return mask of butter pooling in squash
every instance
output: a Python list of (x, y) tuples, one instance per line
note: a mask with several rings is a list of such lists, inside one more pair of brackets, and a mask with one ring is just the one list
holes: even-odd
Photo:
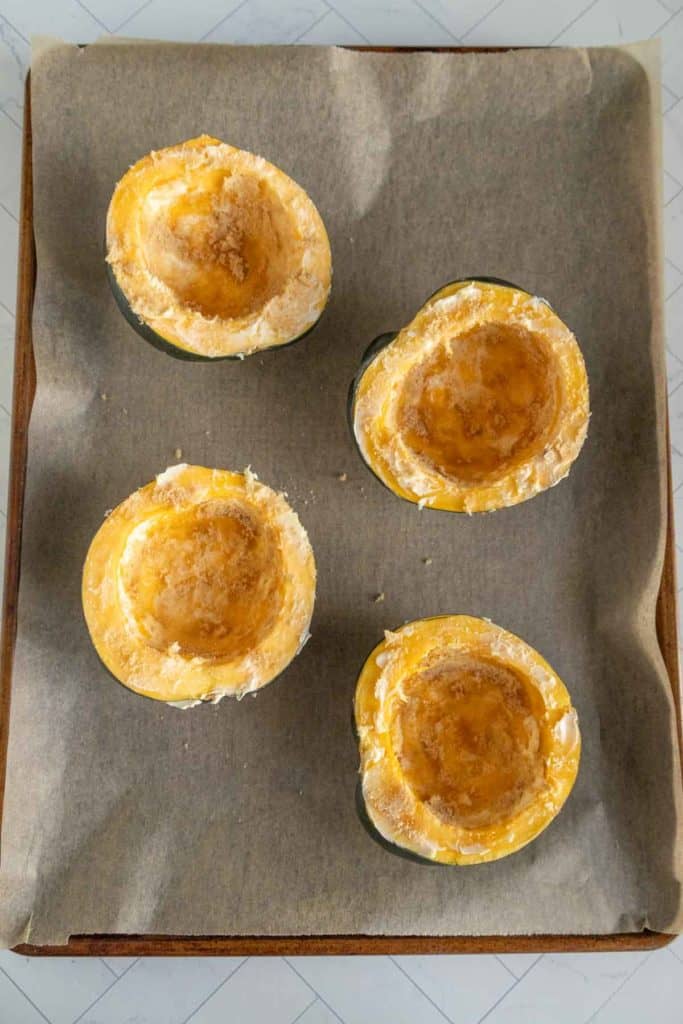
[(588, 383), (582, 356), (575, 337), (545, 301), (514, 287), (485, 280), (467, 280), (446, 286), (430, 298), (411, 323), (396, 335), (386, 335), (371, 347), (352, 388), (352, 426), (361, 454), (371, 470), (396, 494), (419, 505), (460, 512), (487, 511), (521, 502), (560, 481), (569, 471), (585, 440), (589, 416)]
[(115, 677), (135, 692), (160, 700), (185, 705), (254, 691), (270, 682), (286, 667), (306, 641), (315, 597), (315, 563), (306, 532), (284, 497), (259, 482), (249, 470), (243, 474), (182, 464), (171, 468), (131, 496), (109, 514), (93, 539), (84, 566), (82, 598), (86, 620), (96, 651)]
[(497, 859), (518, 850), (540, 833), (556, 816), (570, 792), (577, 774), (580, 752), (578, 721), (565, 686), (547, 662), (521, 639), (487, 621), (466, 616), (444, 616), (414, 621), (387, 635), (369, 657), (358, 680), (355, 701), (363, 798), (370, 820), (385, 839), (424, 858), (448, 864), (470, 864)]
[(257, 156), (205, 135), (187, 142), (149, 154), (131, 167), (116, 186), (107, 214), (107, 260), (114, 295), (130, 321), (146, 338), (177, 353), (203, 358), (236, 357), (294, 341), (308, 331), (320, 317), (328, 298), (331, 284), (331, 254), (325, 227), (314, 204), (303, 189), (276, 166)]

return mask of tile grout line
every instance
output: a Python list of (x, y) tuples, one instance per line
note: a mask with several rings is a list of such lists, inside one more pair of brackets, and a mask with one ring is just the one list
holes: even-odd
[(331, 9), (325, 0), (325, 4), (326, 10), (317, 18), (293, 40), (294, 44), (298, 43), (304, 35), (305, 35), (326, 18), (332, 11)]
[(110, 31), (104, 23), (94, 14), (87, 7), (81, 0), (75, 0), (78, 6), (94, 20), (96, 24), (100, 26), (107, 34), (111, 34)]
[(317, 996), (314, 996), (310, 1003), (308, 1003), (304, 1008), (289, 1024), (297, 1024), (301, 1019), (308, 1011), (318, 1000)]
[(503, 962), (498, 954), (493, 954), (495, 958), (501, 965), (510, 975), (510, 976), (518, 981), (517, 977), (511, 969)]
[(4, 105), (0, 109), (5, 116), (21, 131), (22, 129), (22, 125), (20, 122), (16, 121), (14, 117), (8, 111)]
[(468, 35), (478, 27), (503, 4), (504, 0), (498, 0), (493, 6), (463, 33), (461, 37), (462, 41), (466, 40)]
[[(22, 32), (2, 14), (0, 14), (0, 22), (2, 22), (6, 25), (28, 45), (30, 46), (30, 40), (25, 37)], [(21, 62), (18, 55), (10, 43), (5, 39), (4, 41), (6, 42), (12, 56), (16, 59), (19, 65)], [(4, 38), (1, 31), (0, 34), (0, 38)]]
[(307, 980), (294, 966), (290, 961), (288, 957), (284, 956), (281, 958), (300, 979), (317, 997), (320, 1001), (333, 1015), (341, 1024), (346, 1024), (341, 1017), (333, 1007), (327, 1001)]
[(6, 311), (12, 318), (12, 319), (16, 319), (16, 316), (14, 312), (7, 306), (5, 304), (1, 299), (0, 302), (0, 307)]
[(248, 0), (240, 0), (240, 2), (222, 18), (201, 36), (197, 42), (204, 42), (208, 36), (222, 25), (239, 10), (247, 4)]
[[(655, 30), (651, 33), (649, 38), (653, 38), (655, 34), (659, 33), (677, 16), (680, 11), (671, 12), (669, 17), (665, 19), (663, 23)], [(678, 95), (672, 91), (674, 90), (669, 89), (673, 95)], [(664, 9), (668, 11), (668, 7)]]
[(344, 23), (360, 36), (368, 45), (373, 45), (366, 35), (362, 32), (343, 14), (334, 6), (334, 0), (328, 0), (329, 5), (330, 7)]
[[(108, 965), (103, 957), (97, 958), (100, 960), (108, 971), (118, 979), (119, 975), (111, 968), (109, 964)], [(0, 408), (4, 408), (2, 405)]]
[[(666, 342), (665, 344), (665, 351), (669, 354), (671, 358), (678, 362), (683, 366), (683, 362), (680, 358), (671, 348)], [(672, 295), (676, 293), (673, 291)]]
[(12, 211), (0, 200), (0, 208), (18, 224), (18, 219)]
[(579, 19), (587, 13), (597, 4), (598, 0), (593, 0), (589, 5), (581, 11), (562, 28), (550, 41), (548, 45), (553, 45), (560, 36), (579, 21)]
[(591, 1024), (598, 1015), (627, 983), (644, 965), (652, 955), (650, 951), (644, 958), (623, 980), (619, 986), (614, 990), (583, 1024)]
[(250, 957), (245, 957), (233, 969), (220, 983), (216, 988), (211, 991), (192, 1011), (189, 1016), (185, 1018), (180, 1024), (187, 1024), (196, 1013), (222, 988), (226, 985), (250, 959)]
[(486, 1019), (519, 984), (525, 975), (523, 975), (518, 979), (514, 980), (510, 986), (477, 1021), (476, 1024), (482, 1024)]
[[(665, 210), (680, 194), (683, 189), (683, 185), (662, 205)], [(672, 179), (678, 184), (678, 180), (674, 176), (667, 172)], [(676, 265), (672, 263), (673, 266), (677, 266)]]
[(72, 1024), (77, 1024), (110, 990), (133, 968), (140, 958), (136, 958), (133, 963), (128, 966), (122, 973), (113, 980), (111, 984), (104, 989), (93, 1002), (86, 1007), (72, 1022)]
[(667, 303), (683, 285), (683, 273), (670, 258), (665, 256), (664, 258), (664, 262), (669, 264), (682, 278), (672, 291), (667, 294), (664, 299), (664, 303)]
[(24, 998), (48, 1024), (53, 1024), (49, 1019), (23, 990), (4, 969), (5, 968), (0, 967), (0, 973), (2, 973)]
[(450, 1024), (456, 1024), (445, 1012), (423, 989), (402, 966), (398, 963), (393, 955), (388, 955), (388, 958), (394, 965), (424, 997), (443, 1017)]
[(679, 98), (675, 92), (665, 83), (661, 82), (661, 86), (663, 91), (665, 91), (673, 97), (675, 102), (672, 105), (672, 107), (675, 106)]
[(14, 125), (18, 127), (17, 123), (9, 114), (4, 107), (5, 106), (0, 106), (0, 112)]
[(539, 961), (543, 958), (544, 954), (540, 953), (536, 958), (532, 964), (521, 974), (519, 979), (520, 981), (537, 965)]
[(513, 983), (499, 998), (485, 1013), (475, 1024), (483, 1024), (483, 1022), (502, 1002), (521, 982), (534, 968), (542, 958), (544, 954), (540, 954), (534, 961)]
[(129, 15), (115, 28), (111, 30), (112, 34), (118, 34), (128, 23), (145, 9), (150, 6), (153, 0), (145, 0), (133, 13)]
[(447, 33), (448, 36), (457, 43), (461, 42), (454, 33), (424, 6), (421, 0), (413, 0), (414, 5), (419, 9), (422, 10), (425, 15), (440, 28)]

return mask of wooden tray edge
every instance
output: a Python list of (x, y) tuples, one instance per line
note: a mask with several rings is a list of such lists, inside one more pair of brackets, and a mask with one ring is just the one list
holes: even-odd
[[(19, 944), (13, 951), (26, 956), (267, 956), (403, 954), (452, 954), (590, 952), (653, 950), (668, 945), (676, 935), (647, 930), (642, 932), (595, 935), (460, 936), (237, 936), (77, 935), (62, 945)], [(35, 388), (35, 369), (31, 324), (36, 272), (33, 211), (31, 101), (30, 71), (25, 84), (15, 352), (4, 590), (0, 661), (0, 821), (1, 825), (8, 741), (12, 667), (16, 629), (24, 494), (28, 446), (28, 429)], [(657, 635), (675, 699), (679, 741), (681, 737), (681, 721), (677, 624), (677, 601), (670, 444), (667, 420), (668, 518), (664, 563), (656, 610)], [(440, 52), (502, 51), (506, 47), (476, 48), (439, 48)], [(398, 48), (356, 47), (393, 53)]]
[(664, 947), (674, 939), (675, 935), (650, 931), (635, 933), (619, 933), (607, 935), (451, 936), (383, 936), (361, 935), (331, 936), (211, 936), (201, 937), (150, 935), (130, 936), (85, 935), (71, 937), (67, 944), (57, 946), (19, 945), (12, 951), (25, 956), (211, 956), (400, 955), (527, 953), (564, 952), (608, 952), (652, 950)]

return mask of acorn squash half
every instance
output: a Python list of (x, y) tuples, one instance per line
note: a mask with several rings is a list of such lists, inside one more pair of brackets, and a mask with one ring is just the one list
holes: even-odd
[(153, 344), (179, 357), (200, 359), (235, 358), (298, 340), (316, 324), (327, 302), (331, 284), (331, 254), (326, 230), (316, 207), (303, 189), (280, 169), (260, 157), (205, 135), (181, 144), (150, 153), (131, 167), (117, 184), (108, 209), (106, 231), (107, 264), (112, 290), (121, 310), (137, 332)]
[(547, 662), (520, 638), (485, 620), (459, 615), (416, 620), (385, 636), (366, 661), (358, 680), (355, 697), (355, 718), (359, 742), (362, 795), (370, 821), (384, 839), (429, 861), (462, 865), (494, 860), (515, 852), (536, 837), (557, 815), (574, 785), (580, 754), (578, 719), (565, 686)]
[(400, 333), (382, 335), (368, 348), (351, 388), (349, 411), (353, 433), (365, 463), (393, 493), (422, 507), (469, 513), (488, 511), (522, 502), (560, 481), (568, 473), (585, 440), (589, 416), (588, 384), (583, 358), (575, 337), (546, 301), (495, 278), (477, 278), (451, 283), (434, 294)]
[(91, 639), (103, 663), (119, 681), (139, 694), (181, 706), (259, 690), (282, 672), (306, 642), (314, 604), (316, 575), (313, 553), (305, 530), (283, 495), (260, 483), (248, 469), (245, 474), (182, 464), (168, 468), (153, 481), (132, 494), (108, 515), (90, 545), (83, 572), (82, 603)]

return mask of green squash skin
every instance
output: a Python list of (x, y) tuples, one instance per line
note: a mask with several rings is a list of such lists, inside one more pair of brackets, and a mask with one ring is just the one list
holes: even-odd
[(242, 355), (207, 356), (180, 348), (161, 336), (156, 332), (132, 310), (128, 301), (116, 278), (115, 274), (110, 264), (106, 262), (107, 275), (112, 292), (119, 309), (127, 321), (137, 334), (155, 348), (179, 360), (188, 361), (213, 363), (225, 361), (241, 361), (249, 356), (277, 349), (284, 349), (306, 338), (315, 328), (319, 322), (329, 301), (329, 297), (318, 318), (305, 332), (295, 338), (281, 344), (264, 347)]
[(386, 839), (375, 826), (370, 818), (366, 808), (362, 790), (362, 783), (359, 779), (355, 789), (355, 808), (359, 821), (369, 836), (374, 841), (388, 853), (419, 865), (435, 868), (451, 868), (459, 866), (436, 861), (419, 855), (405, 848), (399, 846)]
[[(366, 370), (374, 360), (397, 336), (398, 332), (386, 332), (375, 338), (364, 352), (358, 369), (350, 385), (347, 402), (347, 419), (353, 443), (367, 469), (394, 497), (414, 506), (418, 503), (396, 493), (374, 470), (367, 462), (355, 434), (354, 423), (355, 397), (361, 380)], [(476, 276), (452, 281), (443, 285), (430, 295), (420, 308), (424, 308), (439, 293), (456, 284), (475, 283), (493, 284), (511, 288), (529, 295), (531, 293), (508, 281), (499, 278), (487, 276)], [(437, 509), (424, 505), (422, 511), (452, 515), (468, 515), (464, 511)], [(476, 513), (480, 515), (489, 513)]]
[[(393, 843), (382, 835), (372, 821), (367, 810), (363, 794), (362, 781), (359, 779), (356, 785), (354, 798), (356, 814), (362, 826), (372, 840), (380, 846), (387, 852), (393, 855), (420, 865), (443, 868), (456, 866), (432, 860), (415, 853)], [(356, 744), (359, 745), (359, 738), (355, 716), (352, 709), (351, 718), (352, 730)]]

